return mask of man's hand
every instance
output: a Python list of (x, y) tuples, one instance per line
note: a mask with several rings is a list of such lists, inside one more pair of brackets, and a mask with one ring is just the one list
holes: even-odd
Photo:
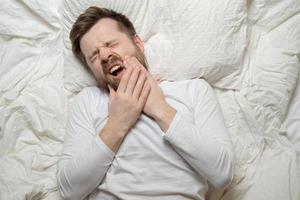
[(150, 93), (147, 99), (146, 103), (144, 107), (143, 112), (154, 119), (159, 125), (161, 129), (165, 132), (166, 132), (174, 117), (177, 111), (166, 102), (165, 97), (162, 90), (158, 85), (158, 83), (145, 68), (141, 64), (135, 57), (130, 57), (127, 62), (131, 64), (132, 66), (136, 66), (140, 67), (142, 71), (144, 71), (147, 75), (147, 79), (150, 85), (151, 89)]
[(116, 91), (109, 85), (109, 117), (107, 122), (105, 126), (102, 130), (100, 136), (104, 142), (109, 148), (115, 152), (117, 151), (123, 139), (131, 128), (132, 128), (140, 116), (145, 104), (150, 91), (150, 85), (147, 80), (145, 72), (138, 67), (134, 67), (131, 65), (124, 63), (126, 70), (122, 77), (119, 85)]

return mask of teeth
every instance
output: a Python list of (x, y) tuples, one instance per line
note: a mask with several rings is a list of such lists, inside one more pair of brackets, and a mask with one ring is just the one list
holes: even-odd
[(112, 67), (110, 71), (111, 74), (115, 71), (119, 69), (120, 67), (121, 66), (117, 65), (113, 67)]

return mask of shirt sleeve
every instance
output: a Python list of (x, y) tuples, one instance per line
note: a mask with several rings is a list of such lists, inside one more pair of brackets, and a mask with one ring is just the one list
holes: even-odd
[(197, 81), (193, 95), (195, 95), (194, 102), (194, 121), (192, 122), (186, 118), (184, 113), (177, 112), (168, 129), (164, 137), (175, 149), (175, 151), (181, 155), (199, 175), (205, 178), (215, 187), (220, 188), (225, 186), (230, 183), (233, 177), (233, 146), (226, 129), (223, 117), (213, 90), (204, 80), (200, 81)]
[(114, 158), (114, 154), (104, 143), (95, 131), (89, 107), (93, 106), (93, 102), (91, 96), (87, 91), (82, 91), (75, 99), (69, 114), (67, 126), (67, 132), (65, 137), (64, 146), (58, 163), (57, 178), (58, 184), (62, 195), (64, 199), (79, 200), (84, 198), (96, 188), (100, 184), (104, 177)]

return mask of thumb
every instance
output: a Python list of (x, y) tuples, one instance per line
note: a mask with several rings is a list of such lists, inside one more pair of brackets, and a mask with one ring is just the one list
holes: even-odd
[(109, 96), (113, 97), (115, 94), (116, 93), (114, 89), (108, 84), (109, 94)]

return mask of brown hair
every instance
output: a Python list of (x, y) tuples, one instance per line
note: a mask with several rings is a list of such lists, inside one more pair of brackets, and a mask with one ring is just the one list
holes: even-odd
[(70, 33), (69, 37), (71, 41), (72, 45), (72, 50), (76, 57), (87, 67), (87, 63), (83, 54), (80, 47), (80, 41), (84, 34), (85, 34), (101, 19), (106, 18), (110, 18), (118, 22), (119, 28), (129, 36), (129, 38), (133, 38), (133, 36), (137, 34), (136, 33), (135, 29), (132, 23), (125, 15), (121, 14), (109, 9), (92, 6), (93, 7), (90, 7), (83, 13), (78, 17), (71, 30)]

